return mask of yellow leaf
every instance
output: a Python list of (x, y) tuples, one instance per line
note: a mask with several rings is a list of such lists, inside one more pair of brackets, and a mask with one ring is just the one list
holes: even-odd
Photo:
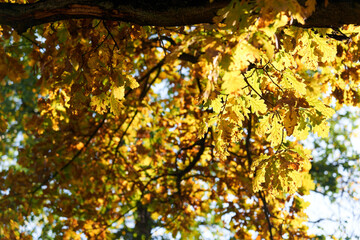
[(0, 132), (5, 132), (7, 130), (8, 124), (6, 120), (4, 118), (0, 117)]
[(111, 95), (110, 100), (110, 107), (111, 111), (114, 115), (119, 116), (121, 114), (121, 110), (122, 104), (118, 99), (116, 99), (114, 95)]
[(220, 113), (223, 107), (223, 104), (220, 96), (218, 96), (218, 97), (211, 101), (211, 107), (212, 107), (214, 112), (216, 113)]
[(272, 62), (272, 64), (277, 70), (282, 71), (294, 65), (294, 60), (292, 56), (290, 56), (290, 54), (286, 52), (279, 52), (275, 58), (278, 60)]
[(121, 100), (123, 99), (125, 95), (125, 91), (124, 86), (119, 86), (121, 87), (113, 87), (112, 91), (113, 93), (113, 95), (116, 99)]
[(260, 50), (256, 48), (250, 44), (246, 41), (243, 41), (243, 39), (239, 39), (240, 42), (238, 44), (234, 52), (233, 58), (233, 62), (229, 68), (233, 71), (242, 71), (246, 69), (250, 64), (251, 63), (255, 63), (257, 59), (259, 59), (261, 54)]
[(130, 84), (129, 84), (131, 89), (135, 89), (135, 88), (139, 87), (139, 84), (136, 80), (136, 79), (130, 76), (128, 79), (128, 80)]
[(263, 113), (262, 114), (266, 113), (267, 109), (267, 107), (263, 99), (260, 99), (257, 97), (246, 96), (246, 98), (249, 102), (248, 103), (251, 108), (252, 112), (253, 112), (259, 115), (259, 114)]
[(297, 138), (299, 140), (305, 140), (309, 134), (310, 130), (309, 126), (307, 124), (304, 116), (299, 112), (298, 115), (298, 124), (297, 124), (293, 133), (293, 136)]
[(317, 45), (317, 46), (315, 49), (321, 52), (321, 54), (320, 58), (322, 62), (331, 62), (335, 60), (337, 52), (336, 46), (332, 44), (325, 38), (320, 37), (319, 34), (316, 34), (312, 33), (313, 37), (314, 40)]
[(95, 111), (101, 114), (105, 113), (107, 107), (108, 101), (108, 96), (105, 95), (107, 94), (102, 93), (102, 94), (97, 96), (93, 96), (91, 99), (90, 106), (95, 108)]
[(264, 164), (263, 166), (256, 171), (256, 175), (253, 181), (253, 191), (256, 192), (261, 191), (263, 189), (261, 185), (261, 184), (265, 182), (266, 165), (268, 164)]
[(311, 179), (311, 175), (307, 173), (305, 174), (303, 174), (302, 180), (301, 189), (300, 189), (302, 193), (307, 195), (310, 194), (310, 190), (314, 190), (315, 188), (315, 184), (313, 180)]
[(235, 93), (240, 93), (238, 92), (248, 85), (246, 83), (243, 78), (243, 77), (240, 73), (240, 71), (230, 71), (225, 73), (223, 77), (223, 81), (222, 88), (226, 94)]
[(266, 160), (270, 158), (270, 155), (266, 155), (261, 153), (259, 157), (256, 158), (253, 162), (251, 166), (251, 170), (252, 172), (255, 171), (256, 167), (257, 167), (261, 164), (262, 164), (264, 160)]
[(283, 127), (281, 124), (281, 120), (275, 113), (271, 122), (271, 127), (269, 136), (267, 138), (268, 141), (271, 142), (271, 146), (274, 147), (276, 147), (280, 145), (282, 141), (283, 136), (282, 135)]
[(328, 118), (332, 117), (335, 113), (335, 110), (327, 106), (321, 101), (315, 97), (307, 97), (306, 99), (310, 106), (312, 106), (323, 115)]
[(294, 74), (290, 69), (286, 69), (283, 74), (283, 77), (281, 81), (281, 85), (285, 88), (294, 90), (302, 95), (305, 95), (306, 93), (306, 85), (303, 83), (297, 80), (297, 79)]
[(318, 66), (318, 57), (315, 53), (315, 48), (316, 47), (312, 46), (312, 42), (309, 38), (309, 33), (303, 32), (302, 37), (298, 40), (296, 48), (297, 51), (298, 49), (298, 54), (302, 56), (302, 60), (301, 61), (305, 66), (306, 67), (311, 70), (316, 70)]
[(283, 121), (285, 129), (286, 129), (287, 133), (288, 136), (292, 135), (294, 131), (294, 129), (298, 122), (297, 121), (297, 114), (295, 110), (291, 107), (290, 108), (285, 115), (285, 117)]
[(271, 125), (270, 127), (271, 117), (273, 115), (269, 114), (267, 115), (262, 117), (259, 121), (259, 126), (260, 127), (256, 128), (256, 131), (257, 135), (263, 136), (267, 133), (269, 132)]
[(76, 145), (76, 149), (79, 150), (80, 150), (84, 147), (84, 143), (80, 142)]
[(314, 126), (313, 130), (317, 133), (319, 137), (325, 138), (328, 137), (329, 129), (330, 129), (329, 125), (327, 121), (324, 121), (318, 125)]

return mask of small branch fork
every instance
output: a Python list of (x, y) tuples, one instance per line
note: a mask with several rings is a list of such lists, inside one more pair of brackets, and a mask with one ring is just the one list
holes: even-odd
[(77, 152), (72, 158), (71, 160), (70, 160), (58, 170), (53, 174), (52, 174), (48, 177), (38, 186), (32, 191), (30, 193), (33, 195), (44, 186), (48, 184), (52, 179), (56, 178), (59, 173), (60, 173), (72, 164), (80, 155), (88, 146), (99, 130), (103, 125), (107, 117), (107, 115), (106, 113), (103, 117), (102, 121), (101, 121), (88, 139), (84, 146), (79, 150)]
[(164, 178), (169, 176), (176, 177), (178, 192), (181, 196), (181, 191), (180, 184), (183, 179), (184, 176), (192, 170), (200, 159), (205, 150), (206, 146), (205, 144), (208, 132), (207, 132), (202, 139), (201, 139), (197, 141), (193, 144), (187, 147), (181, 148), (178, 153), (177, 152), (176, 159), (177, 159), (181, 151), (192, 149), (196, 146), (200, 146), (200, 148), (196, 155), (193, 159), (189, 164), (189, 165), (182, 170), (179, 170), (177, 165), (175, 161), (175, 168), (176, 168), (175, 172), (160, 175), (155, 177), (151, 179), (145, 184), (144, 189), (153, 181), (155, 181), (161, 178)]
[[(263, 70), (270, 80), (283, 92), (285, 91), (275, 82), (274, 81), (266, 69), (268, 65), (270, 65), (277, 71), (281, 73), (282, 72), (277, 69), (276, 68), (270, 61), (261, 67), (256, 67), (256, 65), (252, 63), (250, 65), (248, 69), (248, 71), (252, 69), (258, 70), (259, 69)], [(245, 75), (242, 71), (241, 73), (247, 86), (243, 87), (246, 88), (248, 88), (247, 87), (251, 89), (250, 92), (253, 91), (262, 99), (273, 107), (277, 106), (276, 105), (268, 100), (263, 96), (261, 92), (256, 91), (254, 87), (249, 83), (248, 78), (249, 78), (256, 72), (254, 71), (252, 72), (250, 76), (245, 76)], [(276, 153), (278, 152), (283, 145), (284, 137), (284, 131), (285, 129), (283, 127), (282, 134), (282, 138), (281, 143), (276, 151)], [(278, 116), (281, 120), (282, 118), (281, 116), (278, 111), (279, 110), (275, 110), (274, 115)], [(250, 128), (251, 126), (251, 119), (250, 121)]]
[(208, 132), (206, 132), (203, 138), (197, 141), (197, 142), (190, 146), (186, 148), (180, 149), (179, 153), (182, 150), (190, 149), (198, 145), (200, 148), (196, 155), (186, 168), (183, 168), (185, 169), (179, 171), (176, 163), (176, 172), (172, 174), (169, 174), (176, 177), (177, 186), (179, 195), (181, 196), (181, 184), (180, 186), (183, 177), (192, 170), (200, 159), (205, 150), (205, 143), (207, 136)]

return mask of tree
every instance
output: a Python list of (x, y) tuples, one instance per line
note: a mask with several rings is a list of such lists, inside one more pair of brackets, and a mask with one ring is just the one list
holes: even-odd
[[(359, 109), (344, 107), (338, 111), (329, 121), (330, 127), (329, 138), (323, 138), (313, 137), (316, 139), (306, 140), (312, 145), (311, 148), (314, 149), (312, 166), (310, 173), (316, 185), (315, 191), (318, 199), (323, 199), (329, 210), (323, 213), (316, 208), (313, 218), (310, 211), (309, 223), (314, 224), (313, 229), (317, 228), (319, 230), (324, 229), (324, 233), (328, 235), (334, 235), (341, 239), (360, 239), (360, 233), (357, 228), (350, 226), (357, 223), (359, 219), (359, 205), (358, 201), (359, 195), (359, 185), (357, 180), (360, 174), (359, 169), (360, 149), (356, 147), (358, 140), (359, 127), (360, 127), (358, 119)], [(309, 206), (308, 213), (313, 207)], [(332, 227), (329, 228), (329, 222)]]
[[(175, 237), (199, 239), (201, 225), (208, 226), (219, 234), (226, 229), (237, 239), (263, 238), (268, 239), (308, 239), (305, 209), (307, 205), (301, 197), (315, 187), (309, 173), (312, 152), (304, 148), (300, 141), (306, 139), (310, 131), (326, 138), (329, 130), (328, 120), (342, 105), (359, 105), (359, 26), (342, 24), (358, 24), (357, 14), (360, 8), (354, 2), (330, 1), (221, 1), (171, 1), (171, 6), (165, 1), (83, 1), (42, 1), (0, 3), (0, 20), (1, 28), (0, 51), (1, 96), (0, 119), (2, 161), (1, 169), (0, 236), (6, 239), (29, 239), (38, 229), (28, 223), (40, 223), (41, 238), (87, 239), (150, 239), (156, 227), (165, 229)], [(325, 19), (335, 9), (338, 14)], [(328, 105), (335, 101), (335, 110)], [(224, 224), (226, 216), (231, 220)]]

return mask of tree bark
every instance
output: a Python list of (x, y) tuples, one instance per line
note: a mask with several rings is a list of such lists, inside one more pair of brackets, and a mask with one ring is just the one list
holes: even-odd
[(164, 26), (177, 26), (190, 25), (202, 23), (211, 23), (213, 18), (218, 10), (226, 6), (231, 0), (215, 0), (212, 4), (207, 0), (197, 0), (193, 1), (179, 0), (149, 0), (151, 1), (144, 0), (124, 1), (104, 0), (100, 1), (90, 0), (44, 0), (30, 4), (22, 4), (0, 3), (0, 24), (8, 25), (14, 28), (17, 32), (22, 33), (31, 27), (45, 23), (68, 19), (76, 19), (87, 18), (130, 22), (139, 25)]
[(134, 230), (135, 235), (134, 240), (150, 240), (151, 238), (151, 230), (153, 226), (151, 216), (147, 209), (147, 207), (138, 202), (137, 209), (137, 215), (136, 222)]
[(301, 25), (297, 24), (299, 26), (310, 28), (324, 28), (332, 27), (336, 28), (340, 27), (345, 24), (351, 24), (360, 25), (360, 3), (356, 0), (342, 0), (332, 1), (330, 0), (326, 6), (324, 2), (318, 0), (317, 3), (316, 11), (305, 21), (305, 25)]
[[(229, 4), (230, 0), (215, 0), (211, 3), (207, 0), (118, 0), (42, 0), (35, 3), (27, 4), (0, 3), (0, 25), (6, 25), (10, 26), (20, 33), (25, 32), (28, 28), (45, 23), (68, 19), (76, 19), (87, 18), (130, 22), (134, 24), (156, 26), (177, 26), (190, 25), (204, 23), (212, 23), (217, 11)], [(318, 0), (317, 9), (306, 21), (304, 26), (295, 22), (297, 26), (309, 28), (314, 27), (339, 27), (345, 24), (351, 24), (360, 25), (360, 4), (355, 0), (329, 0), (326, 7), (323, 0)]]

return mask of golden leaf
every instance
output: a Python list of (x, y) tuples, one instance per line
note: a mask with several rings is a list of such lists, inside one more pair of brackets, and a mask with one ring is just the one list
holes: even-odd
[(287, 132), (288, 137), (289, 136), (293, 134), (295, 126), (298, 124), (297, 119), (297, 113), (290, 105), (290, 109), (286, 112), (284, 120), (283, 119), (284, 126)]
[(116, 99), (121, 100), (123, 99), (125, 95), (125, 91), (124, 86), (116, 87), (118, 86), (114, 87), (113, 86), (112, 92), (113, 90), (113, 95)]

